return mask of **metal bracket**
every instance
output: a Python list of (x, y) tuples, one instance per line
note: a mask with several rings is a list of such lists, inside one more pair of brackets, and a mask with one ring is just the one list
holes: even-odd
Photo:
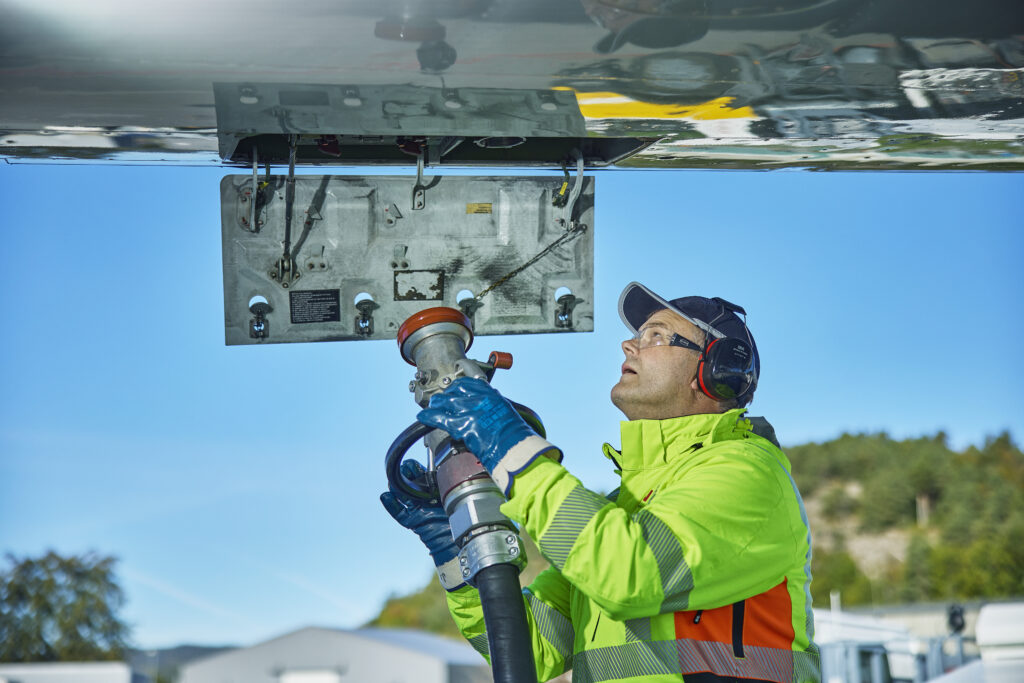
[(374, 330), (372, 312), (380, 306), (371, 299), (365, 299), (355, 304), (358, 314), (355, 319), (355, 331), (359, 336), (368, 337), (372, 335)]
[(294, 260), (289, 256), (282, 256), (274, 265), (274, 266), (269, 272), (269, 276), (280, 284), (284, 288), (288, 288), (301, 277), (301, 271), (295, 267)]
[(264, 223), (264, 219), (259, 215), (263, 204), (258, 172), (258, 152), (255, 145), (252, 150), (252, 183), (247, 187), (243, 186), (239, 188), (239, 202), (248, 205), (248, 213), (240, 216), (239, 222), (243, 229), (253, 233), (259, 233), (260, 229)]
[(252, 182), (249, 197), (250, 204), (249, 209), (248, 229), (253, 232), (258, 232), (259, 228), (257, 221), (256, 208), (258, 201), (259, 193), (258, 170), (258, 150), (254, 144), (252, 152)]
[(558, 189), (552, 192), (552, 206), (556, 208), (564, 208), (568, 202), (569, 198), (569, 189), (571, 178), (566, 164), (563, 162), (561, 169), (563, 173), (564, 177)]
[(557, 299), (557, 308), (555, 314), (554, 325), (559, 328), (569, 329), (573, 327), (572, 312), (579, 300), (575, 295), (570, 293), (563, 295)]
[(263, 302), (256, 302), (250, 306), (250, 311), (255, 317), (250, 320), (250, 338), (263, 339), (269, 337), (269, 323), (266, 319), (266, 315), (273, 310), (269, 303)]
[(477, 310), (484, 306), (484, 303), (475, 297), (467, 297), (457, 303), (457, 305), (470, 320), (471, 322), (475, 322), (474, 316)]
[(314, 253), (306, 258), (305, 263), (306, 270), (312, 272), (325, 271), (331, 266), (326, 256), (326, 245), (321, 245), (319, 254)]
[[(575, 182), (567, 200), (562, 204), (563, 210), (563, 217), (555, 221), (567, 230), (573, 230), (576, 226), (572, 219), (575, 206), (582, 189), (584, 168), (584, 159), (578, 150), (573, 150), (576, 160), (576, 170), (577, 170)], [(568, 178), (568, 174), (566, 170), (566, 178)]]
[(425, 199), (426, 187), (423, 182), (424, 164), (424, 154), (422, 150), (417, 154), (417, 171), (416, 182), (413, 189), (412, 202), (412, 210), (421, 210), (425, 208)]
[[(392, 203), (383, 209), (384, 215), (384, 222), (389, 227), (395, 226), (396, 222), (404, 217), (395, 203)], [(415, 196), (414, 201), (415, 203)]]
[(283, 288), (287, 288), (302, 276), (296, 267), (291, 252), (291, 228), (295, 191), (295, 177), (294, 173), (296, 152), (299, 135), (291, 135), (289, 142), (289, 165), (286, 183), (284, 236), (282, 257), (277, 260), (269, 273), (270, 277), (278, 282)]

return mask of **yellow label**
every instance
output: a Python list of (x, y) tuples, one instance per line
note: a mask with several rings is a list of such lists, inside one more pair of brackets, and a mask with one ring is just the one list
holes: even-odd
[[(681, 119), (706, 120), (759, 118), (750, 106), (733, 107), (734, 97), (721, 97), (701, 103), (693, 104), (666, 104), (643, 102), (615, 92), (584, 92), (576, 91), (575, 95), (581, 112), (586, 119)], [(560, 87), (555, 90), (572, 90)]]
[(492, 214), (492, 203), (467, 203), (466, 208), (466, 214)]

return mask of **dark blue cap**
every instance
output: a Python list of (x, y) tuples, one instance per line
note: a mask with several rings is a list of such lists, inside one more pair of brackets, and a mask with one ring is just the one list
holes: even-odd
[(718, 297), (710, 298), (699, 296), (690, 296), (667, 300), (637, 282), (632, 282), (625, 287), (620, 297), (619, 304), (620, 317), (629, 329), (635, 334), (651, 314), (659, 310), (668, 309), (678, 314), (714, 338), (734, 338), (748, 342), (753, 350), (755, 367), (758, 374), (760, 368), (758, 352), (752, 335), (744, 320), (739, 315), (747, 315), (743, 308)]

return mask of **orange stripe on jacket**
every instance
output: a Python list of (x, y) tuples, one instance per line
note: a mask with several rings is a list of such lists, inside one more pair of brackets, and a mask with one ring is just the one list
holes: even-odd
[[(742, 643), (746, 645), (790, 650), (795, 636), (792, 621), (792, 604), (787, 588), (787, 582), (785, 578), (781, 583), (770, 589), (745, 601)], [(676, 639), (733, 643), (733, 604), (721, 607), (708, 610), (695, 610), (676, 612), (674, 616)]]
[(783, 580), (780, 584), (765, 592), (746, 601), (744, 630), (743, 639), (744, 643), (756, 646), (791, 649), (795, 637), (792, 621), (792, 605), (787, 586), (787, 581)]

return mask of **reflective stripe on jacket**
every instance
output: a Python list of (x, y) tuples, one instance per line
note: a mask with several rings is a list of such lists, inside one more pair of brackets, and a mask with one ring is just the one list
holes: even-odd
[[(622, 487), (606, 498), (588, 490), (559, 464), (541, 457), (516, 478), (511, 498), (501, 509), (524, 526), (552, 565), (524, 591), (539, 679), (543, 682), (572, 668), (574, 683), (593, 681), (718, 681), (736, 678), (784, 683), (818, 682), (820, 677), (810, 600), (810, 536), (802, 501), (790, 475), (790, 462), (774, 443), (753, 433), (741, 409), (724, 413), (622, 423), (622, 453), (605, 446), (605, 454), (617, 463)], [(478, 592), (468, 587), (448, 594), (449, 607), (464, 636), (486, 657), (488, 647)]]

